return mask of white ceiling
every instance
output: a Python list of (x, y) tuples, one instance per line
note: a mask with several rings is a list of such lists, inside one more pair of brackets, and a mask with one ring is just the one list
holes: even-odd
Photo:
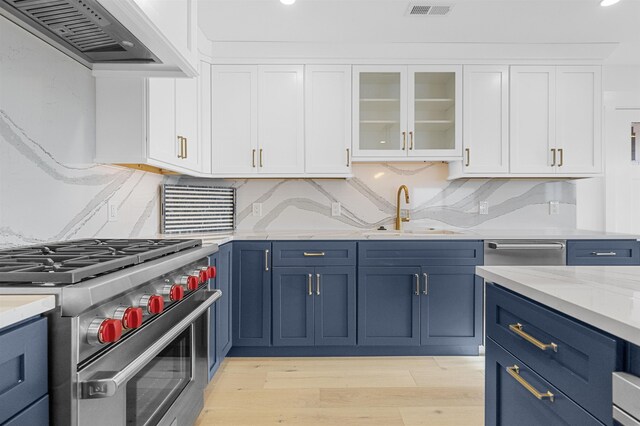
[(419, 4), (451, 4), (455, 7), (447, 17), (406, 16), (410, 2), (406, 0), (299, 0), (292, 6), (284, 6), (277, 0), (199, 0), (199, 24), (205, 35), (214, 42), (260, 42), (359, 43), (491, 43), (495, 44), (508, 43), (526, 44), (541, 43), (622, 43), (609, 59), (613, 63), (640, 63), (640, 0), (623, 0), (615, 6), (601, 7), (598, 0), (486, 0), (420, 1)]

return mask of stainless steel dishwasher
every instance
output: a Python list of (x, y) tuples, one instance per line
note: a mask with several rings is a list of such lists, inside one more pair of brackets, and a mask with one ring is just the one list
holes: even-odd
[(613, 383), (613, 416), (616, 425), (629, 426), (640, 426), (640, 377), (635, 376), (627, 373), (619, 372), (615, 372), (612, 377)]
[(566, 240), (486, 240), (484, 246), (484, 265), (489, 266), (521, 266), (544, 265), (566, 265)]

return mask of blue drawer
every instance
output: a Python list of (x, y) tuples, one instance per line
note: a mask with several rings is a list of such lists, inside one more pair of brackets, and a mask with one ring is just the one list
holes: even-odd
[(635, 240), (590, 240), (588, 241), (580, 240), (567, 241), (567, 265), (640, 265), (640, 243)]
[[(486, 291), (486, 324), (488, 336), (522, 361), (605, 424), (612, 425), (612, 385), (611, 374), (622, 367), (623, 343), (614, 338), (606, 335), (495, 285), (488, 285)], [(524, 336), (509, 326), (520, 324), (522, 332), (545, 344), (553, 343), (557, 345), (557, 352), (550, 348), (543, 350), (537, 347)]]
[[(485, 426), (532, 426), (536, 425), (553, 426), (561, 425), (572, 426), (602, 426), (600, 422), (573, 401), (569, 397), (511, 354), (505, 350), (489, 338), (486, 342), (486, 364), (485, 379), (486, 383), (485, 410)], [(534, 390), (543, 394), (550, 392), (553, 396), (553, 402), (548, 398), (539, 399), (528, 390), (517, 378), (533, 386)]]
[(37, 401), (3, 425), (4, 426), (49, 426), (49, 402), (48, 395), (46, 395)]
[(483, 242), (475, 241), (375, 241), (359, 242), (358, 249), (359, 266), (430, 266), (477, 265), (483, 264)]
[(281, 266), (349, 266), (356, 264), (356, 242), (340, 242), (305, 241), (301, 242), (273, 242), (273, 257), (272, 264), (274, 267)]
[(47, 393), (47, 323), (46, 318), (38, 318), (27, 323), (0, 331), (0, 424), (6, 421), (27, 407)]

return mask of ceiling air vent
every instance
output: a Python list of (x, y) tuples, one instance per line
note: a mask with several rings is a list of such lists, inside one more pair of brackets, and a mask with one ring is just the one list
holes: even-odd
[(445, 16), (449, 14), (454, 6), (448, 5), (439, 5), (417, 4), (410, 4), (406, 15), (436, 16)]

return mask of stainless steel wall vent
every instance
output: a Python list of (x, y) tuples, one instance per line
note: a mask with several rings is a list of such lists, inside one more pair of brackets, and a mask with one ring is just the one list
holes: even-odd
[(191, 233), (225, 231), (235, 230), (235, 202), (236, 192), (234, 188), (181, 185), (161, 185), (161, 233)]
[(421, 4), (417, 4), (411, 3), (407, 11), (407, 15), (435, 16), (445, 16), (449, 14), (454, 6), (448, 5), (437, 5)]

